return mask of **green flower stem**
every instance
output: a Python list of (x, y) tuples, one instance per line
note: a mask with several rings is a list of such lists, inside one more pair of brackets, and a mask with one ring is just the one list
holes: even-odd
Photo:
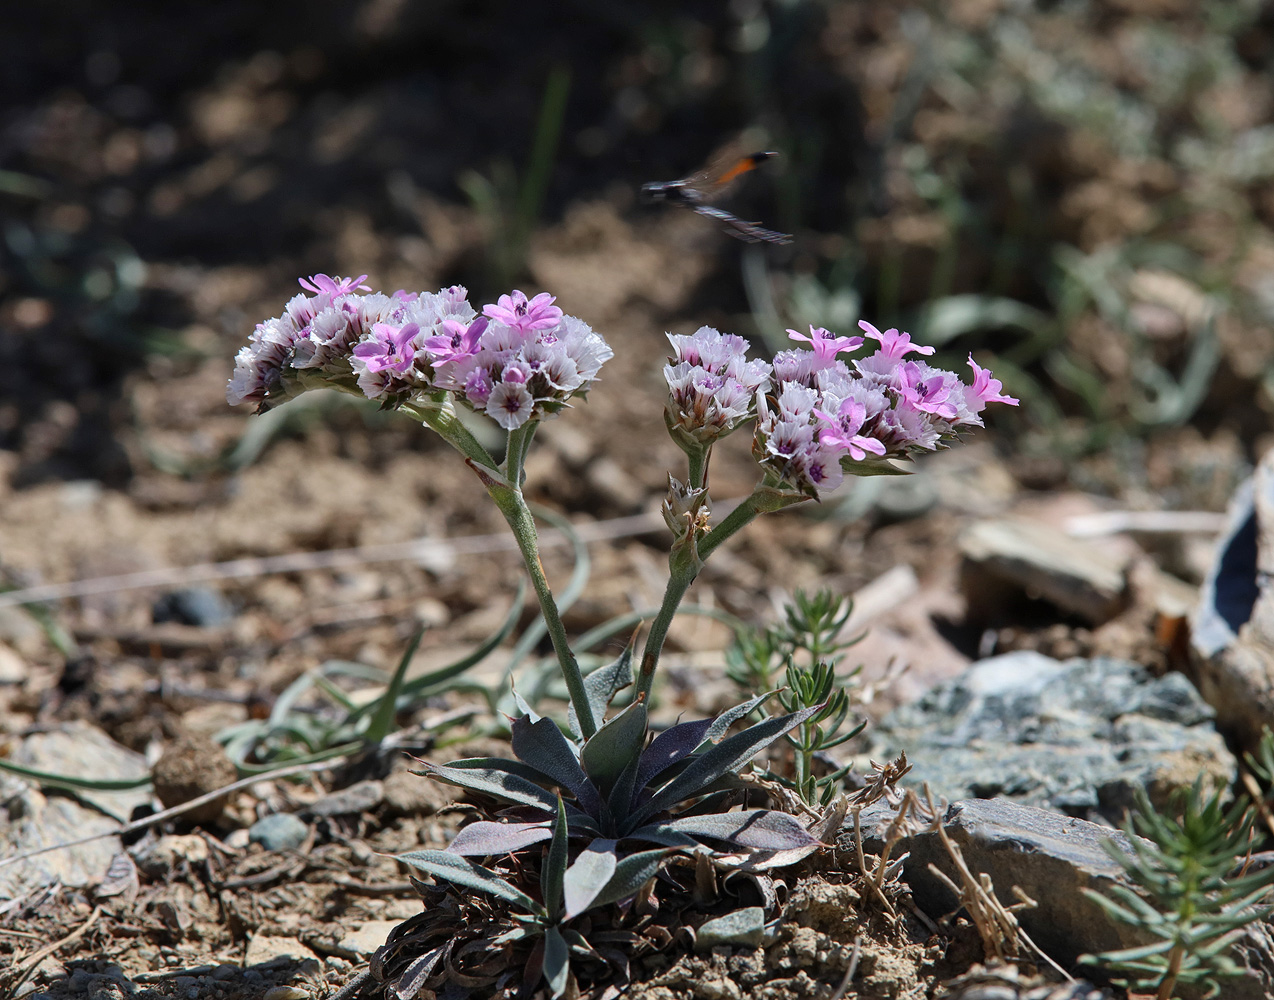
[(736, 507), (715, 527), (699, 540), (693, 551), (678, 558), (675, 550), (670, 563), (670, 576), (659, 611), (653, 621), (646, 642), (636, 683), (635, 698), (648, 698), (653, 682), (654, 673), (673, 618), (687, 590), (698, 574), (700, 568), (714, 550), (762, 513), (774, 511), (808, 499), (805, 495), (780, 489), (768, 483), (761, 483), (750, 496)]
[(645, 645), (635, 688), (635, 699), (644, 700), (648, 699), (653, 681), (654, 672), (669, 628), (679, 605), (690, 585), (697, 575), (697, 570), (691, 566), (680, 572), (674, 568), (670, 575), (661, 606), (653, 621)]
[(518, 544), (538, 598), (545, 623), (562, 671), (572, 704), (575, 708), (581, 731), (586, 739), (595, 734), (597, 727), (584, 685), (583, 676), (569, 644), (566, 632), (545, 575), (538, 550), (538, 539), (533, 516), (520, 490), (471, 462), (491, 497), (504, 515)]
[(427, 402), (416, 404), (406, 404), (401, 407), (402, 411), (414, 416), (436, 432), (468, 459), (488, 469), (495, 469), (497, 465), (494, 459), (477, 440), (459, 418), (448, 400), (440, 405)]
[(705, 447), (700, 449), (687, 451), (688, 465), (688, 482), (690, 487), (694, 489), (704, 488), (711, 449)]
[(505, 475), (510, 484), (519, 489), (522, 485), (524, 464), (539, 421), (530, 421), (508, 433), (505, 461)]

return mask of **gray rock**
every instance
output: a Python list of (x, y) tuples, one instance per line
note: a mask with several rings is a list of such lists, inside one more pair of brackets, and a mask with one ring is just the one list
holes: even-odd
[[(149, 767), (144, 756), (117, 743), (99, 729), (86, 722), (69, 722), (23, 738), (11, 758), (15, 764), (38, 771), (77, 778), (116, 781), (144, 781), (149, 778)], [(128, 822), (134, 809), (151, 804), (152, 795), (148, 788), (141, 786), (123, 790), (78, 789), (73, 793), (78, 799), (121, 822)]]
[(763, 907), (743, 908), (705, 922), (697, 930), (695, 941), (695, 950), (709, 950), (720, 945), (757, 947), (763, 942), (765, 930), (765, 917)]
[[(113, 834), (138, 806), (150, 804), (151, 793), (144, 787), (116, 791), (80, 790), (72, 792), (41, 791), (35, 782), (0, 774), (0, 858), (11, 858), (100, 834), (99, 839), (39, 855), (0, 869), (0, 899), (13, 898), (25, 892), (60, 881), (68, 887), (85, 887), (103, 878), (123, 843)], [(88, 723), (76, 722), (24, 737), (12, 754), (12, 761), (30, 769), (59, 775), (129, 782), (149, 775), (144, 757), (120, 745)]]
[(249, 828), (249, 842), (259, 843), (265, 850), (277, 851), (299, 849), (308, 837), (309, 829), (307, 824), (295, 815), (287, 813), (277, 813), (264, 817)]
[[(1015, 911), (1020, 924), (1033, 941), (1064, 967), (1072, 966), (1079, 955), (1139, 946), (1152, 940), (1145, 932), (1114, 920), (1084, 893), (1085, 888), (1102, 892), (1116, 883), (1128, 884), (1121, 868), (1101, 846), (1108, 839), (1125, 851), (1131, 850), (1131, 840), (1120, 831), (1001, 798), (958, 801), (949, 806), (943, 818), (943, 829), (959, 849), (971, 874), (989, 874), (999, 901), (1007, 907), (1018, 902), (1011, 889), (1016, 885), (1039, 905), (1034, 908)], [(959, 903), (948, 887), (929, 870), (931, 863), (959, 885), (961, 877), (937, 833), (926, 830), (903, 839), (893, 850), (892, 858), (908, 853), (902, 875), (919, 907), (935, 920), (952, 913)], [(1248, 968), (1246, 976), (1225, 982), (1226, 1000), (1254, 1000), (1273, 995), (1274, 980), (1260, 970), (1260, 963), (1243, 952)], [(880, 802), (861, 814), (864, 848), (879, 851), (882, 834), (894, 810)], [(852, 817), (837, 847), (853, 850)], [(1269, 962), (1269, 952), (1264, 952), (1262, 961)]]
[(1264, 725), (1274, 725), (1274, 449), (1262, 458), (1252, 478), (1238, 490), (1230, 505), (1228, 526), (1200, 594), (1200, 600), (1190, 622), (1194, 678), (1205, 698), (1217, 709), (1219, 725), (1250, 750), (1258, 745)]
[(87, 886), (105, 875), (116, 853), (123, 849), (120, 838), (112, 834), (120, 827), (118, 822), (96, 810), (57, 794), (44, 795), (39, 790), (20, 783), (4, 782), (4, 790), (0, 792), (0, 858), (10, 859), (49, 847), (97, 835), (104, 835), (86, 843), (37, 855), (0, 869), (0, 900), (15, 898), (33, 890), (59, 883), (74, 888)]
[(879, 760), (905, 750), (914, 766), (908, 783), (928, 782), (934, 793), (950, 800), (1001, 796), (1087, 818), (1119, 823), (1138, 786), (1147, 789), (1153, 801), (1163, 804), (1175, 789), (1190, 786), (1200, 773), (1219, 786), (1232, 783), (1237, 764), (1210, 721), (1212, 712), (1185, 677), (1173, 673), (1157, 679), (1135, 664), (1109, 659), (1058, 661), (1024, 650), (975, 663), (960, 677), (934, 688), (915, 703), (891, 712), (875, 730), (872, 757)]
[(324, 817), (357, 814), (375, 809), (384, 799), (384, 786), (380, 780), (371, 779), (359, 782), (319, 799), (310, 805), (306, 811), (310, 815)]

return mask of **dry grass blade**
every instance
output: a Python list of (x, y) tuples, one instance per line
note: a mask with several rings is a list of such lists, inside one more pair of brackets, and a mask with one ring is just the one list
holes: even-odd
[(243, 789), (262, 781), (331, 769), (347, 763), (353, 755), (345, 755), (318, 762), (291, 766), (243, 778), (177, 806), (166, 809), (141, 819), (124, 824), (116, 829), (73, 840), (51, 845), (0, 860), (0, 868), (21, 862), (40, 855), (77, 846), (111, 836), (124, 836), (168, 821), (216, 800), (227, 794)]
[(929, 829), (938, 836), (961, 881), (959, 886), (945, 873), (931, 863), (928, 867), (931, 873), (949, 888), (969, 915), (981, 937), (986, 958), (1005, 963), (1017, 959), (1023, 946), (1038, 956), (1068, 981), (1074, 981), (1072, 977), (1033, 942), (1019, 924), (1015, 912), (1036, 907), (1037, 903), (1016, 886), (1011, 889), (1020, 901), (1007, 908), (997, 899), (991, 877), (984, 872), (976, 876), (969, 869), (959, 846), (951, 840), (944, 827), (942, 813), (936, 810), (931, 793), (926, 784), (924, 793), (932, 818)]

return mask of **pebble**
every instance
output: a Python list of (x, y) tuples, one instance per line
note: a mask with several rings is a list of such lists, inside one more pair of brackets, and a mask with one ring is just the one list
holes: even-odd
[(187, 625), (203, 627), (217, 627), (230, 622), (235, 616), (234, 608), (221, 592), (205, 587), (196, 587), (171, 592), (163, 595), (155, 601), (152, 607), (152, 619), (154, 623), (176, 622)]
[(382, 781), (371, 779), (358, 782), (346, 788), (323, 797), (308, 807), (307, 811), (310, 815), (324, 817), (357, 814), (373, 810), (384, 800), (384, 787)]
[(308, 837), (309, 831), (308, 825), (295, 815), (288, 813), (276, 813), (265, 817), (254, 824), (249, 830), (249, 842), (258, 843), (267, 850), (276, 851), (299, 849)]

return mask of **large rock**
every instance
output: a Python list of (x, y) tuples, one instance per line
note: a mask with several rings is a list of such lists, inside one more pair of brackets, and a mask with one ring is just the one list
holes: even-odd
[(1021, 651), (975, 663), (961, 677), (933, 688), (918, 701), (889, 714), (875, 730), (872, 757), (879, 760), (905, 750), (914, 767), (908, 781), (929, 784), (934, 793), (950, 800), (1002, 796), (1084, 818), (1119, 823), (1138, 786), (1146, 788), (1154, 802), (1163, 804), (1174, 790), (1190, 786), (1199, 774), (1214, 785), (1227, 785), (1234, 780), (1236, 762), (1212, 724), (1213, 713), (1184, 676), (1175, 673), (1156, 678), (1135, 664), (1105, 658), (1061, 662), (1033, 652)]
[(1250, 749), (1259, 743), (1263, 726), (1274, 725), (1274, 449), (1263, 457), (1252, 478), (1239, 489), (1231, 503), (1228, 524), (1191, 621), (1194, 679), (1205, 697), (1217, 710), (1217, 724)]
[[(150, 791), (144, 787), (121, 790), (79, 790), (74, 794), (40, 790), (35, 783), (5, 773), (0, 779), (0, 858), (10, 860), (60, 844), (69, 844), (94, 835), (100, 838), (40, 854), (0, 867), (0, 899), (8, 899), (58, 882), (71, 887), (83, 887), (101, 879), (123, 843), (113, 834), (137, 806), (150, 804)], [(11, 756), (13, 761), (32, 770), (75, 777), (126, 781), (147, 777), (146, 758), (112, 741), (106, 734), (85, 722), (74, 722), (24, 737)]]
[[(958, 847), (971, 874), (989, 874), (999, 901), (1007, 907), (1019, 902), (1012, 890), (1015, 885), (1037, 903), (1037, 907), (1014, 911), (1023, 929), (1043, 951), (1064, 967), (1072, 967), (1080, 955), (1140, 946), (1153, 940), (1146, 932), (1115, 920), (1083, 892), (1087, 889), (1103, 892), (1118, 881), (1127, 884), (1121, 867), (1103, 849), (1102, 842), (1109, 839), (1126, 852), (1132, 848), (1129, 838), (1121, 832), (1047, 810), (1000, 799), (976, 799), (951, 803), (943, 817), (943, 830)], [(929, 870), (932, 864), (959, 886), (961, 878), (937, 832), (925, 830), (903, 839), (893, 850), (893, 858), (908, 852), (902, 874), (918, 906), (935, 920), (953, 912), (960, 905), (948, 887)], [(1226, 1000), (1257, 1000), (1274, 995), (1274, 979), (1269, 975), (1270, 952), (1262, 925), (1254, 925), (1252, 934), (1243, 940), (1239, 956), (1246, 968), (1244, 976), (1224, 981)], [(879, 851), (882, 831), (894, 814), (892, 808), (881, 802), (861, 814), (865, 849)], [(837, 846), (852, 850), (852, 817)], [(1182, 992), (1181, 996), (1196, 997), (1199, 992)]]

